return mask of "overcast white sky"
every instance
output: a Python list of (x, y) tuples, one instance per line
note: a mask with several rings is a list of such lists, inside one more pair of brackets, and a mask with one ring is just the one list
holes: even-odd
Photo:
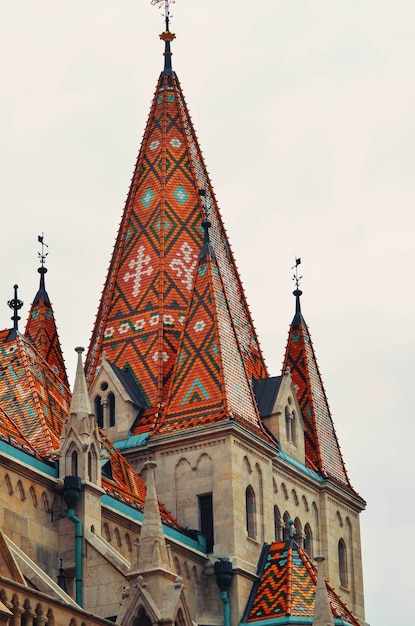
[[(279, 374), (294, 305), (292, 271), (295, 255), (302, 257), (302, 308), (312, 336), (351, 482), (369, 504), (361, 516), (367, 620), (372, 626), (413, 626), (412, 600), (415, 592), (414, 485), (414, 308), (413, 277), (415, 126), (415, 2), (411, 0), (242, 0), (237, 2), (179, 0), (173, 7), (173, 66), (179, 76), (203, 150), (271, 374)], [(0, 5), (0, 202), (2, 219), (0, 328), (10, 326), (7, 304), (15, 281), (20, 285), (24, 323), (38, 284), (37, 237), (43, 230), (49, 247), (47, 288), (54, 307), (69, 373), (73, 380), (76, 344), (87, 346), (118, 225), (157, 78), (162, 66), (162, 16), (147, 0), (1, 0)]]

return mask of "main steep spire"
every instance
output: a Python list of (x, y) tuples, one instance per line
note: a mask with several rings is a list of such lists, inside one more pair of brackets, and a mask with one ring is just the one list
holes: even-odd
[[(86, 365), (87, 380), (91, 383), (100, 364), (104, 349), (110, 362), (120, 368), (128, 367), (135, 377), (150, 408), (146, 414), (155, 418), (166, 400), (181, 334), (186, 321), (199, 252), (203, 243), (204, 205), (212, 226), (212, 240), (229, 307), (229, 313), (237, 336), (248, 377), (264, 378), (267, 373), (231, 250), (179, 81), (171, 66), (171, 42), (174, 35), (167, 30), (161, 35), (165, 45), (165, 63), (159, 78), (121, 222), (91, 339)], [(203, 201), (199, 193), (200, 188), (206, 192)]]
[(65, 385), (69, 386), (66, 370), (54, 315), (52, 307), (45, 285), (45, 276), (47, 272), (45, 265), (47, 254), (45, 251), (46, 243), (45, 245), (43, 235), (38, 237), (38, 240), (41, 245), (41, 250), (38, 254), (41, 263), (38, 269), (40, 276), (40, 282), (38, 291), (32, 303), (27, 322), (25, 332), (25, 337), (36, 347), (38, 351), (45, 360), (52, 368)]

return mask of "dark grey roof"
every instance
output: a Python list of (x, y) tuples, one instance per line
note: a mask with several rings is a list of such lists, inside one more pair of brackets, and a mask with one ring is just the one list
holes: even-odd
[(114, 365), (115, 364), (110, 363), (111, 367), (115, 373), (136, 406), (144, 410), (147, 406), (144, 396), (139, 386), (130, 371), (121, 369)]
[(261, 417), (266, 417), (272, 414), (272, 412), (280, 385), (281, 384), (282, 376), (276, 376), (257, 380), (253, 379), (253, 390), (256, 400), (259, 412)]

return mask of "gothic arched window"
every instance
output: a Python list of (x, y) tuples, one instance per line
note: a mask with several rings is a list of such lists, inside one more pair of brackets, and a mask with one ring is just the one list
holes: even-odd
[(280, 512), (277, 506), (274, 506), (274, 533), (275, 541), (281, 541), (282, 539), (282, 532), (281, 517)]
[(141, 606), (136, 617), (133, 622), (133, 626), (150, 626), (153, 624), (152, 623), (144, 608)]
[(338, 555), (339, 571), (340, 583), (342, 587), (348, 587), (348, 576), (347, 559), (347, 555), (346, 546), (344, 540), (340, 539), (338, 543)]
[(75, 476), (78, 475), (78, 454), (76, 450), (74, 450), (71, 455), (71, 475)]
[(246, 490), (246, 525), (248, 536), (253, 539), (257, 538), (256, 537), (256, 511), (255, 494), (251, 486), (248, 486)]
[(313, 557), (312, 536), (311, 526), (307, 523), (304, 528), (304, 532), (305, 536), (304, 541), (304, 548), (310, 557)]
[(109, 425), (110, 427), (115, 425), (115, 398), (114, 393), (110, 392), (107, 397), (107, 399), (109, 407)]
[(100, 428), (103, 428), (103, 408), (100, 396), (96, 396), (94, 400), (94, 413), (97, 423)]

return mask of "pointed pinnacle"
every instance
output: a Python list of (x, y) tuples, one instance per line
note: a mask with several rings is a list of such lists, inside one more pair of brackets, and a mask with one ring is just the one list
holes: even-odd
[(74, 348), (78, 355), (77, 367), (71, 404), (70, 409), (70, 414), (86, 415), (91, 415), (92, 413), (84, 371), (82, 360), (83, 347)]

